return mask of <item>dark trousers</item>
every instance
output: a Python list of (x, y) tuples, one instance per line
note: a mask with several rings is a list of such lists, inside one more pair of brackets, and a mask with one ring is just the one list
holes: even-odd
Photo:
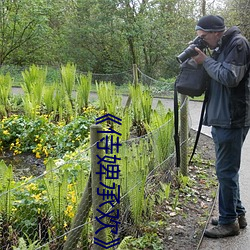
[(240, 128), (232, 129), (227, 129), (219, 127), (212, 127), (212, 136), (215, 144), (216, 162), (216, 172), (219, 183), (219, 224), (229, 224), (234, 222), (238, 216), (245, 213), (245, 209), (242, 204), (240, 199), (239, 178), (239, 173), (241, 158), (241, 154), (242, 146), (248, 132), (249, 127)]

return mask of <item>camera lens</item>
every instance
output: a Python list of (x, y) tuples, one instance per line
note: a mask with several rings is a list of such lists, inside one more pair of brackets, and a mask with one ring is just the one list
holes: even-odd
[(177, 56), (177, 60), (179, 63), (183, 63), (185, 61), (189, 58), (194, 56), (198, 54), (195, 50), (196, 45), (195, 44), (191, 44), (189, 47), (184, 50), (181, 54)]
[(192, 42), (181, 54), (176, 57), (178, 62), (181, 63), (182, 63), (187, 60), (187, 59), (196, 55), (198, 55), (199, 54), (195, 51), (195, 47), (199, 48), (201, 50), (205, 49), (208, 45), (207, 44), (201, 37), (197, 36)]

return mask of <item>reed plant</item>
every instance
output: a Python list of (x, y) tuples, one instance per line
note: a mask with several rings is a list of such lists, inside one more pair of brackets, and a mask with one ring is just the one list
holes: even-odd
[(96, 82), (96, 88), (98, 97), (99, 105), (100, 109), (106, 111), (106, 113), (108, 108), (107, 105), (111, 100), (111, 99), (115, 94), (116, 93), (115, 88), (115, 84), (113, 84), (110, 82), (105, 82), (101, 81), (100, 83)]
[(134, 221), (135, 225), (139, 225), (142, 220), (142, 216), (143, 212), (146, 208), (145, 203), (145, 191), (146, 181), (149, 171), (150, 154), (147, 151), (147, 141), (141, 140), (139, 144), (133, 144), (131, 150), (134, 152), (131, 154), (130, 163), (127, 179), (128, 185), (128, 194), (130, 203), (130, 207)]
[(70, 100), (70, 98), (66, 93), (64, 87), (58, 83), (56, 83), (55, 86), (55, 88), (53, 100), (53, 110), (54, 114), (53, 115), (55, 120), (58, 121), (66, 120), (67, 122), (71, 121), (74, 115), (72, 103)]
[(97, 91), (100, 108), (100, 109), (117, 117), (119, 117), (121, 113), (122, 108), (121, 103), (122, 99), (120, 95), (117, 94), (115, 84), (114, 84), (110, 82), (99, 82), (101, 83), (96, 83), (96, 89)]
[(9, 109), (9, 98), (11, 91), (12, 84), (12, 80), (10, 74), (8, 73), (5, 75), (0, 75), (0, 115), (7, 116)]
[(9, 191), (13, 188), (14, 184), (13, 170), (11, 165), (7, 166), (3, 160), (1, 161), (0, 162), (0, 214), (3, 215), (4, 215), (4, 219), (6, 223), (9, 223), (12, 213), (13, 201), (14, 197), (12, 193), (12, 192)]
[(120, 131), (121, 135), (120, 138), (122, 142), (123, 142), (127, 141), (130, 137), (130, 130), (132, 126), (132, 122), (131, 113), (128, 109), (126, 109), (122, 118), (122, 124), (120, 125), (116, 125), (115, 129), (116, 131)]
[(155, 161), (159, 164), (165, 160), (170, 156), (173, 151), (174, 146), (173, 135), (174, 125), (173, 112), (165, 108), (161, 101), (159, 101), (155, 110), (154, 109), (151, 115), (151, 120), (149, 124), (147, 122), (145, 125), (146, 130), (149, 135), (149, 138), (151, 138), (151, 144), (153, 148)]
[(131, 106), (133, 114), (133, 122), (136, 126), (136, 124), (140, 124), (143, 120), (143, 114), (141, 104), (142, 88), (141, 90), (142, 86), (141, 84), (133, 85), (130, 84), (129, 87), (129, 93), (131, 97)]
[(145, 89), (142, 93), (141, 98), (142, 109), (143, 115), (143, 121), (147, 123), (150, 123), (152, 108), (152, 103), (153, 99), (151, 91), (149, 89)]
[(54, 83), (53, 85), (49, 85), (44, 89), (44, 93), (43, 100), (45, 107), (47, 115), (48, 114), (49, 114), (53, 111), (53, 107), (54, 99), (55, 89), (56, 85)]
[(44, 86), (45, 86), (47, 73), (47, 68), (42, 68), (35, 65), (32, 65), (29, 69), (22, 72), (23, 80), (25, 80), (21, 84), (21, 86), (24, 92), (23, 103), (24, 101), (24, 110), (27, 115), (32, 117), (36, 116), (37, 112), (39, 112), (40, 107), (42, 102)]
[(75, 65), (71, 63), (67, 63), (66, 66), (61, 66), (61, 75), (62, 85), (66, 92), (67, 96), (68, 96), (70, 101), (73, 103), (72, 98), (72, 93), (74, 89), (76, 80), (76, 65)]
[(141, 83), (136, 85), (129, 85), (129, 91), (131, 98), (132, 103), (131, 105), (133, 116), (133, 124), (137, 127), (138, 135), (140, 135), (144, 134), (143, 129), (144, 131), (144, 123), (150, 123), (152, 108), (152, 99), (153, 101), (152, 95), (149, 89), (144, 89), (144, 87)]
[(49, 159), (46, 165), (46, 175), (43, 180), (47, 192), (49, 203), (48, 203), (55, 226), (58, 234), (59, 236), (62, 231), (64, 224), (64, 219), (65, 215), (64, 211), (66, 211), (67, 205), (68, 183), (68, 179), (67, 172), (63, 172), (60, 170), (56, 170), (56, 166), (53, 160)]
[(12, 190), (14, 186), (14, 181), (13, 170), (11, 165), (7, 166), (2, 159), (0, 162), (0, 246), (4, 249), (8, 249), (6, 247), (15, 241), (17, 233), (12, 224), (14, 219), (13, 213), (14, 207), (14, 202), (15, 198), (13, 194)]
[(142, 139), (140, 140), (132, 141), (122, 147), (121, 156), (121, 172), (120, 185), (122, 189), (122, 196), (128, 197), (124, 202), (130, 210), (133, 218), (134, 223), (137, 227), (139, 225), (142, 219), (143, 212), (146, 208), (145, 203), (145, 191), (146, 181), (149, 171), (149, 164), (152, 158), (149, 150), (149, 146), (147, 140)]
[(88, 107), (90, 91), (91, 89), (92, 77), (92, 73), (88, 72), (87, 75), (83, 75), (83, 74), (79, 76), (78, 81), (79, 83), (77, 89), (77, 94), (76, 98), (77, 106), (79, 110), (79, 111), (83, 109)]
[(38, 106), (34, 103), (34, 99), (28, 94), (27, 95), (26, 94), (24, 98), (23, 96), (23, 106), (25, 114), (26, 116), (27, 114), (27, 117), (35, 119), (36, 115), (40, 112), (36, 109), (40, 106)]

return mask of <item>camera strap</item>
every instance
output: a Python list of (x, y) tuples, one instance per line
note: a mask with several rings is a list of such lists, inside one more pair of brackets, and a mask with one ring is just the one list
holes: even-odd
[(202, 106), (200, 117), (198, 128), (196, 135), (196, 137), (192, 153), (190, 157), (189, 164), (191, 164), (193, 156), (194, 156), (198, 143), (202, 127), (203, 119), (204, 115), (207, 102), (207, 97), (208, 91), (205, 91), (205, 94)]
[(176, 157), (176, 167), (179, 168), (180, 166), (180, 147), (179, 130), (179, 115), (178, 108), (179, 110), (178, 101), (178, 91), (177, 93), (176, 82), (174, 85), (174, 126), (175, 130), (174, 139), (175, 143)]
[[(178, 97), (178, 93), (176, 87), (176, 83), (174, 86), (174, 124), (175, 132), (174, 136), (176, 155), (176, 167), (179, 168), (181, 160), (180, 159), (180, 147), (179, 128), (179, 112)], [(191, 164), (194, 154), (195, 154), (199, 139), (202, 127), (202, 124), (206, 106), (208, 93), (207, 92), (209, 91), (205, 91), (205, 95), (204, 100), (202, 106), (199, 123), (197, 133), (196, 131), (196, 135), (195, 142), (193, 148), (192, 153), (189, 160), (189, 164)]]

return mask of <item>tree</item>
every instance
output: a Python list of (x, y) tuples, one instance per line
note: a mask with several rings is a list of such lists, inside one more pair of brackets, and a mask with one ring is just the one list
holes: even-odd
[(250, 39), (250, 2), (247, 0), (225, 0), (223, 6), (224, 7), (222, 11), (221, 12), (223, 16), (225, 19), (226, 25), (229, 27), (235, 25), (235, 26), (239, 26), (243, 34), (249, 39)]
[[(1, 45), (0, 52), (0, 66), (9, 58), (28, 42), (35, 39), (39, 33), (43, 32), (43, 22), (45, 15), (46, 10), (40, 6), (38, 1), (18, 0), (10, 0), (6, 1), (0, 1), (0, 34), (1, 32), (0, 41)], [(30, 53), (42, 45), (38, 42), (35, 47), (31, 48), (25, 52)]]
[[(122, 72), (132, 68), (132, 64), (137, 64), (142, 71), (154, 78), (162, 77), (167, 78), (175, 76), (180, 68), (175, 57), (188, 46), (188, 42), (194, 39), (195, 35), (194, 27), (198, 17), (213, 11), (214, 0), (99, 0), (7, 0), (0, 2), (0, 30), (1, 34), (0, 41), (1, 45), (0, 52), (0, 64), (7, 63), (12, 63), (20, 65), (27, 64), (65, 64), (69, 62), (75, 63), (80, 71), (91, 71), (95, 73), (109, 73)], [(239, 0), (243, 4), (243, 0)]]
[[(178, 68), (178, 63), (173, 71), (173, 63), (177, 62), (175, 58), (177, 50), (181, 50), (194, 36), (194, 32), (187, 33), (188, 28), (193, 31), (194, 24), (193, 11), (193, 1), (189, 1), (184, 3), (180, 0), (78, 0), (76, 7), (76, 15), (72, 19), (68, 28), (68, 37), (65, 49), (69, 59), (77, 63), (83, 71), (89, 70), (101, 73), (106, 73), (126, 70), (136, 64), (147, 74), (154, 77), (162, 76), (163, 72), (170, 76), (175, 75)], [(189, 8), (182, 13), (181, 11), (184, 7)], [(190, 14), (184, 17), (183, 13)], [(169, 65), (170, 69), (166, 70)], [(192, 24), (188, 26), (190, 21)], [(188, 39), (184, 39), (187, 35)]]
[(69, 0), (7, 0), (0, 2), (0, 31), (1, 35), (0, 40), (1, 45), (0, 54), (0, 64), (7, 63), (22, 65), (35, 63), (38, 64), (50, 64), (61, 61), (61, 47), (64, 42), (64, 38), (63, 34), (65, 25), (74, 10), (75, 0)]
[(107, 0), (78, 0), (77, 3), (75, 15), (68, 24), (67, 42), (65, 44), (64, 48), (66, 52), (68, 60), (71, 60), (75, 62), (81, 70), (102, 73), (106, 73), (120, 71), (128, 68), (126, 64), (128, 55), (126, 46), (124, 46), (124, 41), (120, 26), (120, 22), (116, 17), (116, 5), (115, 1)]

